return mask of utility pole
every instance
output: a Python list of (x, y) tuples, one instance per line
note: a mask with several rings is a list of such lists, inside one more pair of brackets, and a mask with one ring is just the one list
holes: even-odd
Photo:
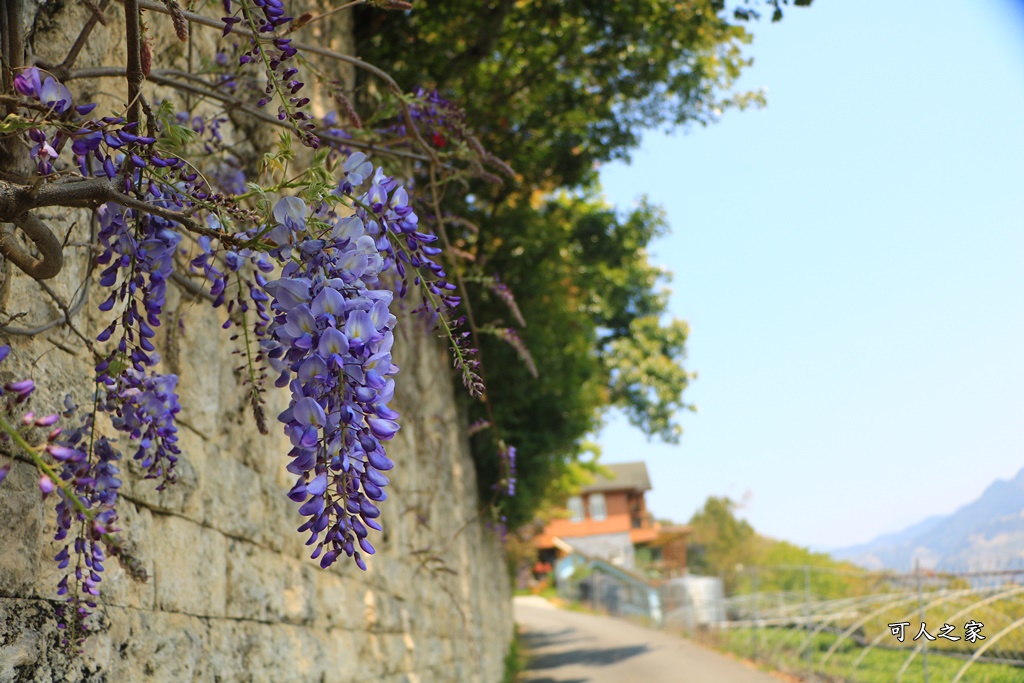
[[(925, 622), (925, 615), (922, 588), (922, 578), (919, 559), (915, 559), (915, 574), (918, 598), (919, 616), (923, 625)], [(921, 656), (923, 677), (923, 683), (928, 683), (929, 678), (928, 673), (927, 659), (928, 647), (928, 640), (926, 637), (922, 644)]]
[(753, 659), (757, 661), (760, 632), (760, 616), (758, 600), (758, 570), (756, 566), (750, 568), (752, 579), (752, 593), (753, 605), (752, 614), (754, 622), (752, 631), (753, 643)]
[(810, 584), (810, 567), (804, 564), (805, 612), (805, 623), (808, 633), (808, 642), (805, 649), (807, 660), (807, 681), (814, 681), (813, 668), (813, 661), (812, 644), (810, 640), (812, 636), (811, 619), (811, 610), (810, 605), (811, 601)]

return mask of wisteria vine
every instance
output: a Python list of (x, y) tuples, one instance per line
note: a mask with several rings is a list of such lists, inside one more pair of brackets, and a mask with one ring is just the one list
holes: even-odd
[[(245, 360), (246, 388), (259, 431), (268, 432), (265, 395), (271, 385), (289, 391), (289, 405), (277, 418), (291, 445), (287, 469), (296, 479), (287, 496), (297, 503), (310, 556), (326, 569), (344, 555), (364, 570), (375, 549), (369, 533), (383, 530), (378, 520), (393, 464), (385, 446), (398, 432), (400, 415), (391, 407), (399, 368), (392, 362), (396, 299), (415, 293), (421, 300), (416, 307), (450, 343), (455, 365), (471, 395), (484, 392), (472, 336), (459, 312), (464, 282), (442, 264), (446, 242), (419, 220), (410, 190), (365, 153), (374, 149), (418, 166), (492, 178), (483, 164), (511, 173), (483, 151), (454, 105), (425, 90), (404, 97), (385, 74), (355, 59), (299, 43), (290, 33), (318, 17), (288, 17), (281, 0), (223, 0), (224, 16), (216, 20), (184, 11), (173, 1), (126, 0), (127, 70), (112, 66), (74, 71), (79, 46), (103, 15), (103, 2), (64, 61), (55, 65), (11, 51), (0, 138), (8, 150), (23, 145), (31, 170), (9, 163), (0, 181), (0, 218), (18, 227), (33, 244), (29, 250), (10, 235), (0, 236), (0, 255), (39, 282), (61, 273), (64, 247), (39, 216), (39, 209), (55, 205), (92, 209), (97, 225), (92, 259), (103, 294), (97, 310), (110, 321), (95, 337), (75, 329), (67, 305), (62, 319), (95, 357), (94, 391), (83, 409), (68, 396), (60, 412), (37, 417), (28, 407), (36, 385), (29, 379), (7, 383), (0, 392), (0, 434), (9, 454), (28, 459), (38, 468), (40, 495), (55, 498), (59, 612), (65, 643), (77, 647), (91, 630), (105, 564), (113, 556), (134, 579), (146, 580), (142, 561), (120, 535), (117, 507), (124, 453), (161, 489), (175, 482), (179, 460), (177, 375), (165, 371), (155, 338), (167, 317), (168, 287), (173, 284), (221, 309)], [(154, 68), (152, 49), (137, 19), (142, 9), (169, 14), (177, 38), (190, 40), (190, 23), (222, 29), (221, 45), (197, 77)], [(325, 56), (375, 72), (394, 96), (398, 114), (364, 125), (341, 86), (310, 60), (311, 55)], [(225, 139), (229, 109), (286, 130), (276, 153), (267, 153), (255, 166), (237, 154), (238, 140)], [(129, 101), (122, 111), (96, 117), (97, 103), (76, 103), (69, 82), (85, 76), (125, 78)], [(341, 109), (318, 119), (312, 112), (303, 72), (318, 82)], [(497, 494), (514, 494), (516, 449), (497, 439), (504, 477), (495, 487)], [(173, 98), (148, 101), (142, 87), (146, 79), (197, 99), (187, 111)], [(374, 137), (413, 140), (407, 149), (377, 147)], [(288, 171), (296, 156), (290, 138), (307, 148), (300, 172)], [(532, 363), (511, 327), (499, 332)], [(378, 0), (381, 9), (409, 10), (408, 3)], [(443, 234), (444, 218), (437, 212), (429, 219)], [(12, 468), (9, 460), (0, 466), (0, 483)], [(0, 332), (30, 334), (5, 324)], [(12, 352), (3, 345), (0, 363)]]

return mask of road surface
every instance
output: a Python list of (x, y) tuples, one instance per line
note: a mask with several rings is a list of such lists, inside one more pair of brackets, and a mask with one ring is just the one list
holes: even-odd
[(524, 645), (530, 657), (524, 680), (530, 683), (780, 683), (777, 679), (689, 642), (673, 634), (647, 629), (619, 619), (557, 609), (541, 597), (521, 596), (514, 599), (515, 618), (522, 631)]

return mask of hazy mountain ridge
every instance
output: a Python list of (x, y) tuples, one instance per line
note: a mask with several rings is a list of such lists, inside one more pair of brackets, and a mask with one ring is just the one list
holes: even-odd
[(978, 499), (963, 506), (950, 515), (930, 517), (901, 531), (880, 536), (868, 543), (832, 551), (834, 557), (851, 561), (872, 569), (911, 570), (917, 558), (923, 567), (956, 570), (975, 570), (1009, 566), (1024, 559), (1024, 468), (1010, 481), (998, 480), (987, 487)]

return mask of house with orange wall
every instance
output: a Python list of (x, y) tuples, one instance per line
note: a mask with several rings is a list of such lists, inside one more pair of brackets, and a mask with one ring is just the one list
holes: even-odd
[(597, 476), (594, 482), (581, 488), (579, 495), (571, 497), (567, 502), (565, 514), (550, 521), (534, 540), (542, 560), (549, 561), (557, 555), (555, 539), (559, 539), (584, 554), (602, 558), (629, 569), (635, 567), (634, 546), (649, 544), (658, 537), (658, 526), (647, 512), (644, 493), (652, 489), (645, 462), (631, 462), (605, 465), (612, 477)]

